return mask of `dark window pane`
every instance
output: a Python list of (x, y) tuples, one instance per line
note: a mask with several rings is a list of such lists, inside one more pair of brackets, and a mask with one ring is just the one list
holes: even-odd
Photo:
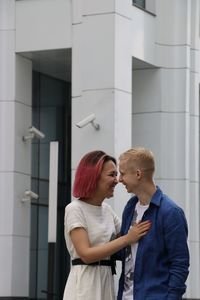
[(133, 0), (133, 3), (143, 8), (145, 8), (145, 0)]

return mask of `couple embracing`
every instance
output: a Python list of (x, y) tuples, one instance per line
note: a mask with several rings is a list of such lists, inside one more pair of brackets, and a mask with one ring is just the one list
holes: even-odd
[[(155, 162), (153, 153), (148, 149), (140, 147), (128, 150), (119, 156), (119, 174), (118, 176), (116, 159), (102, 151), (93, 151), (86, 154), (81, 160), (77, 168), (73, 188), (73, 195), (76, 199), (66, 206), (65, 213), (65, 234), (66, 244), (72, 261), (72, 265), (65, 289), (63, 300), (115, 300), (113, 277), (115, 270), (115, 263), (114, 258), (122, 261), (122, 271), (119, 283), (117, 300), (180, 300), (186, 289), (185, 283), (189, 270), (189, 253), (187, 243), (187, 237), (188, 233), (187, 224), (183, 210), (155, 185), (153, 177), (155, 169)], [(123, 212), (121, 221), (110, 206), (104, 200), (113, 196), (115, 185), (121, 182), (126, 188), (128, 193), (135, 194), (127, 203)]]

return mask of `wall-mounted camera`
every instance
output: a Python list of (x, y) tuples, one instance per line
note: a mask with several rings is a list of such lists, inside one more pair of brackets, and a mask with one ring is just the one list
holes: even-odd
[(32, 191), (28, 190), (27, 189), (24, 193), (24, 199), (23, 197), (21, 201), (24, 202), (30, 201), (32, 198), (37, 200), (39, 197), (40, 196)]
[(34, 138), (43, 139), (45, 136), (46, 135), (39, 130), (33, 126), (29, 128), (28, 131), (28, 135), (24, 136), (23, 135), (23, 139), (22, 137), (23, 141), (25, 141), (30, 140)]
[(88, 116), (83, 119), (77, 123), (76, 124), (77, 127), (82, 128), (89, 124), (90, 124), (97, 130), (101, 129), (100, 128), (100, 125), (99, 124), (94, 122), (94, 121), (96, 118), (95, 114), (92, 114)]

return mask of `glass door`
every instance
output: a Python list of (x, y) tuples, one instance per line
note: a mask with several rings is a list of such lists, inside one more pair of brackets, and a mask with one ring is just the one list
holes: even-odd
[(39, 129), (45, 133), (45, 138), (41, 140), (32, 140), (32, 168), (31, 189), (39, 195), (39, 199), (31, 201), (31, 234), (30, 257), (30, 299), (46, 299), (48, 263), (48, 202), (49, 180), (49, 159), (50, 141), (59, 141), (58, 189), (57, 228), (57, 239), (55, 255), (55, 280), (54, 285), (55, 295), (55, 299), (62, 299), (63, 291), (69, 270), (70, 262), (64, 239), (64, 212), (65, 206), (71, 201), (71, 84), (42, 74), (37, 72), (33, 72), (33, 82), (32, 125)]

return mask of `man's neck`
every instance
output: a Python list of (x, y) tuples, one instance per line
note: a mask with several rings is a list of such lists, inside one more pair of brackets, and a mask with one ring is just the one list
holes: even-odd
[(142, 205), (149, 205), (150, 202), (152, 197), (156, 191), (156, 187), (154, 184), (150, 186), (147, 186), (149, 187), (145, 189), (140, 191), (141, 192), (137, 195), (140, 203)]

